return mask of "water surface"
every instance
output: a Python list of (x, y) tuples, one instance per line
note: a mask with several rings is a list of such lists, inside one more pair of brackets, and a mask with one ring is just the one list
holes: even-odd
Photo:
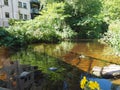
[[(113, 52), (112, 48), (109, 47), (99, 43), (100, 42), (92, 41), (81, 41), (79, 42), (64, 42), (56, 44), (44, 44), (46, 43), (30, 45), (27, 49), (22, 49), (21, 51), (17, 52), (11, 54), (12, 50), (8, 50), (4, 48), (1, 48), (0, 51), (0, 68), (2, 68), (4, 66), (9, 66), (11, 65), (10, 60), (15, 61), (15, 60), (19, 61), (20, 65), (27, 65), (34, 66), (38, 66), (38, 68), (44, 70), (43, 72), (46, 73), (47, 71), (48, 75), (51, 75), (55, 76), (60, 80), (61, 80), (65, 77), (68, 77), (64, 80), (68, 83), (69, 81), (69, 86), (71, 89), (69, 90), (73, 90), (73, 88), (78, 87), (75, 89), (79, 88), (79, 82), (80, 78), (79, 78), (83, 72), (91, 73), (92, 75), (92, 68), (95, 66), (103, 67), (109, 65), (113, 63), (116, 64), (120, 64), (119, 59), (120, 59), (119, 56), (117, 56), (113, 55), (112, 50)], [(120, 79), (118, 78), (116, 79), (108, 80), (106, 79), (110, 88), (114, 86), (113, 85), (112, 83), (120, 85)], [(76, 69), (71, 69), (71, 67), (69, 67), (70, 64), (82, 73), (77, 73)], [(57, 68), (57, 72), (52, 71), (51, 72), (49, 68)], [(2, 80), (6, 78), (5, 73), (2, 73), (4, 77), (5, 78), (1, 77), (2, 79)], [(68, 67), (67, 64), (62, 64), (64, 63), (59, 61), (59, 60), (63, 61), (69, 64), (68, 65)], [(68, 72), (68, 74), (63, 74), (61, 73), (66, 73), (64, 72)], [(52, 90), (53, 88), (49, 89), (45, 89), (48, 90)], [(82, 58), (80, 58), (80, 55), (82, 55)], [(55, 80), (55, 78), (51, 78), (54, 80)], [(118, 87), (117, 85), (115, 88)], [(36, 90), (38, 89), (33, 89)], [(65, 65), (66, 67), (64, 67)], [(76, 77), (78, 78), (75, 78)], [(70, 79), (71, 78), (73, 79)], [(104, 80), (103, 81), (104, 83)], [(70, 84), (71, 83), (73, 84)]]
[[(111, 47), (103, 45), (96, 41), (82, 41), (78, 42), (63, 42), (59, 44), (43, 44), (33, 45), (34, 52), (35, 51), (40, 52), (44, 52), (54, 57), (58, 57), (62, 59), (64, 61), (70, 64), (75, 66), (81, 70), (85, 71), (86, 72), (92, 73), (92, 71), (91, 71), (94, 66), (97, 66), (102, 67), (107, 66), (111, 64), (116, 64), (120, 65), (120, 57), (113, 54), (113, 49)], [(113, 80), (112, 82), (120, 85), (120, 79), (116, 79), (118, 80)], [(79, 59), (79, 57), (81, 54), (85, 56), (89, 56), (85, 58)], [(89, 57), (93, 57), (91, 58), (87, 58)]]

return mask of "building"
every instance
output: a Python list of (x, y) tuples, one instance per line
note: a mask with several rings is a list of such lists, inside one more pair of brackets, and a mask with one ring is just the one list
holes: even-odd
[(2, 26), (8, 27), (9, 25), (8, 23), (9, 19), (26, 20), (32, 19), (37, 15), (39, 15), (39, 10), (40, 4), (39, 0), (0, 0), (0, 27), (4, 27)]

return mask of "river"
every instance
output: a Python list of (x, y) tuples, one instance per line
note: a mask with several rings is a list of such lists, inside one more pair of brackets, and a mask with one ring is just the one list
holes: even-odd
[[(103, 67), (109, 65), (113, 63), (116, 64), (120, 64), (120, 57), (118, 56), (113, 55), (113, 49), (110, 47), (102, 44), (96, 41), (85, 41), (69, 42), (65, 41), (67, 42), (63, 42), (56, 44), (44, 44), (46, 43), (39, 44), (35, 44), (31, 45), (26, 49), (24, 49), (18, 52), (18, 51), (14, 53), (12, 50), (9, 50), (5, 48), (1, 48), (0, 51), (0, 68), (1, 68), (6, 65), (9, 65), (9, 61), (12, 60), (20, 60), (20, 63), (25, 64), (29, 64), (39, 66), (40, 68), (42, 67), (38, 65), (46, 64), (46, 66), (50, 66), (51, 65), (55, 66), (56, 65), (51, 63), (53, 62), (49, 61), (49, 58), (51, 57), (58, 58), (67, 63), (85, 72), (93, 74), (92, 73), (92, 68), (95, 66)], [(111, 81), (109, 82), (120, 85), (120, 79), (118, 78), (116, 79), (109, 80)], [(46, 57), (41, 57), (39, 56), (42, 55), (38, 53), (43, 53), (44, 55), (45, 56), (45, 54), (50, 55)], [(44, 63), (40, 62), (42, 58), (45, 58), (46, 61)], [(92, 57), (92, 59), (90, 58), (86, 58), (88, 57)], [(80, 60), (80, 56), (82, 57)], [(10, 53), (13, 52), (12, 54)]]

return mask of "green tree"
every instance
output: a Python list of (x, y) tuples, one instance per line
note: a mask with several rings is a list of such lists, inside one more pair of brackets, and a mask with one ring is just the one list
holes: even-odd
[(17, 42), (18, 41), (22, 43), (28, 44), (38, 42), (47, 42), (45, 43), (52, 42), (58, 42), (63, 39), (70, 38), (74, 35), (76, 34), (71, 30), (71, 28), (64, 22), (66, 21), (64, 21), (66, 17), (68, 17), (67, 13), (66, 15), (62, 14), (64, 13), (64, 9), (65, 3), (61, 2), (62, 3), (53, 2), (55, 3), (48, 3), (43, 9), (40, 13), (41, 13), (41, 15), (32, 20), (22, 21), (11, 21), (11, 25), (13, 25), (6, 29), (12, 36), (17, 38)]
[(66, 19), (67, 24), (69, 24), (74, 31), (78, 33), (78, 38), (99, 38), (104, 31), (106, 31), (103, 25), (105, 24), (102, 20), (101, 16), (100, 18), (100, 13), (102, 8), (102, 4), (100, 0), (66, 0), (65, 3), (66, 1), (65, 15), (66, 13), (70, 15), (71, 16)]
[(113, 20), (120, 19), (120, 7), (119, 3), (120, 5), (120, 0), (101, 0), (102, 2), (103, 7), (103, 11), (102, 14), (104, 15), (105, 19), (111, 21), (109, 20)]
[(120, 55), (120, 36), (119, 38), (120, 32), (120, 4), (119, 6), (120, 0), (100, 0), (102, 1), (103, 9), (101, 13), (103, 14), (104, 19), (109, 25), (109, 27), (107, 33), (106, 32), (104, 36), (101, 40), (101, 41), (110, 46), (114, 48), (115, 53), (118, 55)]
[[(101, 4), (100, 0), (66, 0), (66, 3), (72, 8), (66, 8), (69, 9), (73, 9), (74, 10), (74, 15), (80, 16), (83, 17), (88, 16), (92, 16), (99, 13), (101, 8)], [(73, 13), (73, 12), (71, 13), (72, 15)]]

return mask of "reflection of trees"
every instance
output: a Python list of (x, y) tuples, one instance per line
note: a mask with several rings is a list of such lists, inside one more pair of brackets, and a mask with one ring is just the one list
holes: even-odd
[[(77, 44), (65, 43), (61, 43), (63, 44), (58, 44), (58, 46), (54, 44), (43, 44), (36, 46), (35, 46), (31, 49), (23, 50), (17, 53), (10, 58), (16, 60), (20, 60), (20, 63), (23, 64), (28, 64), (34, 66), (38, 66), (40, 70), (47, 74), (47, 78), (49, 78), (50, 82), (47, 83), (51, 84), (53, 82), (61, 83), (65, 78), (63, 77), (67, 77), (67, 79), (69, 75), (70, 79), (73, 75), (74, 76), (71, 70), (71, 64), (73, 68), (74, 66), (80, 69), (77, 71), (81, 72), (81, 70), (85, 71), (86, 72), (91, 73), (91, 70), (95, 65), (100, 66), (104, 66), (106, 64), (99, 60), (95, 60), (98, 58), (91, 57), (79, 58), (81, 54), (86, 55), (90, 55), (91, 53), (96, 53), (97, 51), (97, 48), (99, 47), (99, 51), (100, 50), (103, 50), (101, 48), (103, 47), (99, 46), (98, 47), (99, 44), (96, 45), (95, 43), (81, 43)], [(57, 58), (54, 57), (60, 57), (58, 56), (63, 56), (62, 59), (66, 62), (70, 64), (70, 67), (69, 65), (64, 63)], [(54, 72), (50, 71), (49, 68), (51, 67), (56, 67), (58, 70)], [(96, 52), (94, 52), (94, 48), (96, 51)], [(76, 75), (76, 72), (73, 73)], [(78, 77), (80, 75), (79, 73)], [(68, 44), (68, 49), (67, 47)], [(83, 52), (85, 53), (80, 53)], [(47, 87), (49, 87), (48, 85)]]
[[(94, 41), (96, 42), (93, 41), (91, 42), (82, 42), (75, 44), (73, 48), (72, 47), (71, 51), (86, 55), (96, 58), (102, 59), (108, 61), (116, 63), (118, 63), (120, 59), (119, 57), (112, 54), (113, 53), (113, 49), (112, 48), (99, 43), (99, 42)], [(97, 63), (96, 64), (97, 66)]]
[[(63, 83), (64, 80), (67, 81), (67, 82), (71, 88), (75, 85), (75, 86), (78, 85), (78, 86), (74, 88), (78, 88), (75, 90), (78, 90), (79, 86), (78, 81), (79, 83), (79, 76), (81, 75), (82, 71), (77, 69), (74, 69), (76, 68), (70, 65), (65, 63), (57, 58), (54, 57), (46, 54), (47, 53), (43, 53), (31, 50), (28, 49), (28, 50), (23, 51), (23, 50), (20, 52), (16, 53), (16, 55), (11, 56), (11, 59), (16, 60), (16, 59), (19, 60), (21, 64), (28, 64), (32, 66), (38, 66), (39, 69), (43, 71), (42, 72), (46, 74), (46, 81), (45, 88), (47, 88), (47, 90), (58, 90), (58, 86), (60, 90), (62, 90), (63, 86), (62, 87)], [(55, 71), (50, 71), (49, 69), (50, 67), (54, 67), (58, 69)]]
[(62, 42), (59, 44), (41, 44), (34, 47), (34, 49), (35, 51), (44, 53), (44, 52), (48, 54), (49, 55), (56, 57), (61, 56), (67, 53), (65, 52), (68, 51), (72, 49), (74, 45), (74, 43), (68, 42)]
[[(107, 48), (105, 46), (100, 44), (101, 43), (95, 42), (81, 42), (76, 44), (75, 44), (73, 48), (64, 55), (64, 61), (75, 66), (84, 71), (91, 73), (91, 71), (94, 66), (98, 66), (102, 67), (106, 65), (108, 65), (112, 63), (117, 64), (117, 63), (109, 61), (110, 60), (102, 57), (104, 57), (104, 53), (106, 52), (102, 52)], [(80, 55), (86, 56), (88, 57), (83, 58), (79, 58)], [(110, 56), (109, 57), (110, 59)]]
[[(58, 73), (53, 73), (47, 69), (51, 68), (49, 67), (55, 67), (60, 68), (56, 71), (59, 72), (61, 72), (65, 70), (65, 68), (61, 67), (60, 64), (61, 64), (60, 60), (59, 60), (56, 58), (49, 56), (45, 53), (40, 53), (33, 51), (25, 50), (27, 51), (23, 51), (19, 52), (15, 55), (11, 57), (11, 59), (18, 60), (19, 60), (21, 64), (28, 64), (34, 66), (38, 66), (39, 68), (40, 69), (45, 73), (55, 76), (57, 79), (62, 79), (63, 78), (62, 75), (61, 75)], [(53, 80), (56, 78), (52, 78)]]
[[(95, 58), (97, 53), (98, 54), (102, 52), (103, 45), (101, 45), (97, 42), (85, 42), (75, 43), (67, 42), (63, 42), (59, 44), (46, 44), (36, 45), (34, 48), (35, 51), (44, 53), (44, 52), (54, 57), (59, 57), (64, 60), (64, 61), (77, 67), (80, 69), (84, 70), (85, 71), (90, 72), (90, 71), (94, 65), (98, 65), (100, 62), (95, 60), (86, 58), (87, 59), (78, 60), (80, 54), (87, 55), (94, 55)], [(102, 66), (105, 64), (101, 63), (101, 67)], [(76, 53), (78, 54), (75, 54)]]

